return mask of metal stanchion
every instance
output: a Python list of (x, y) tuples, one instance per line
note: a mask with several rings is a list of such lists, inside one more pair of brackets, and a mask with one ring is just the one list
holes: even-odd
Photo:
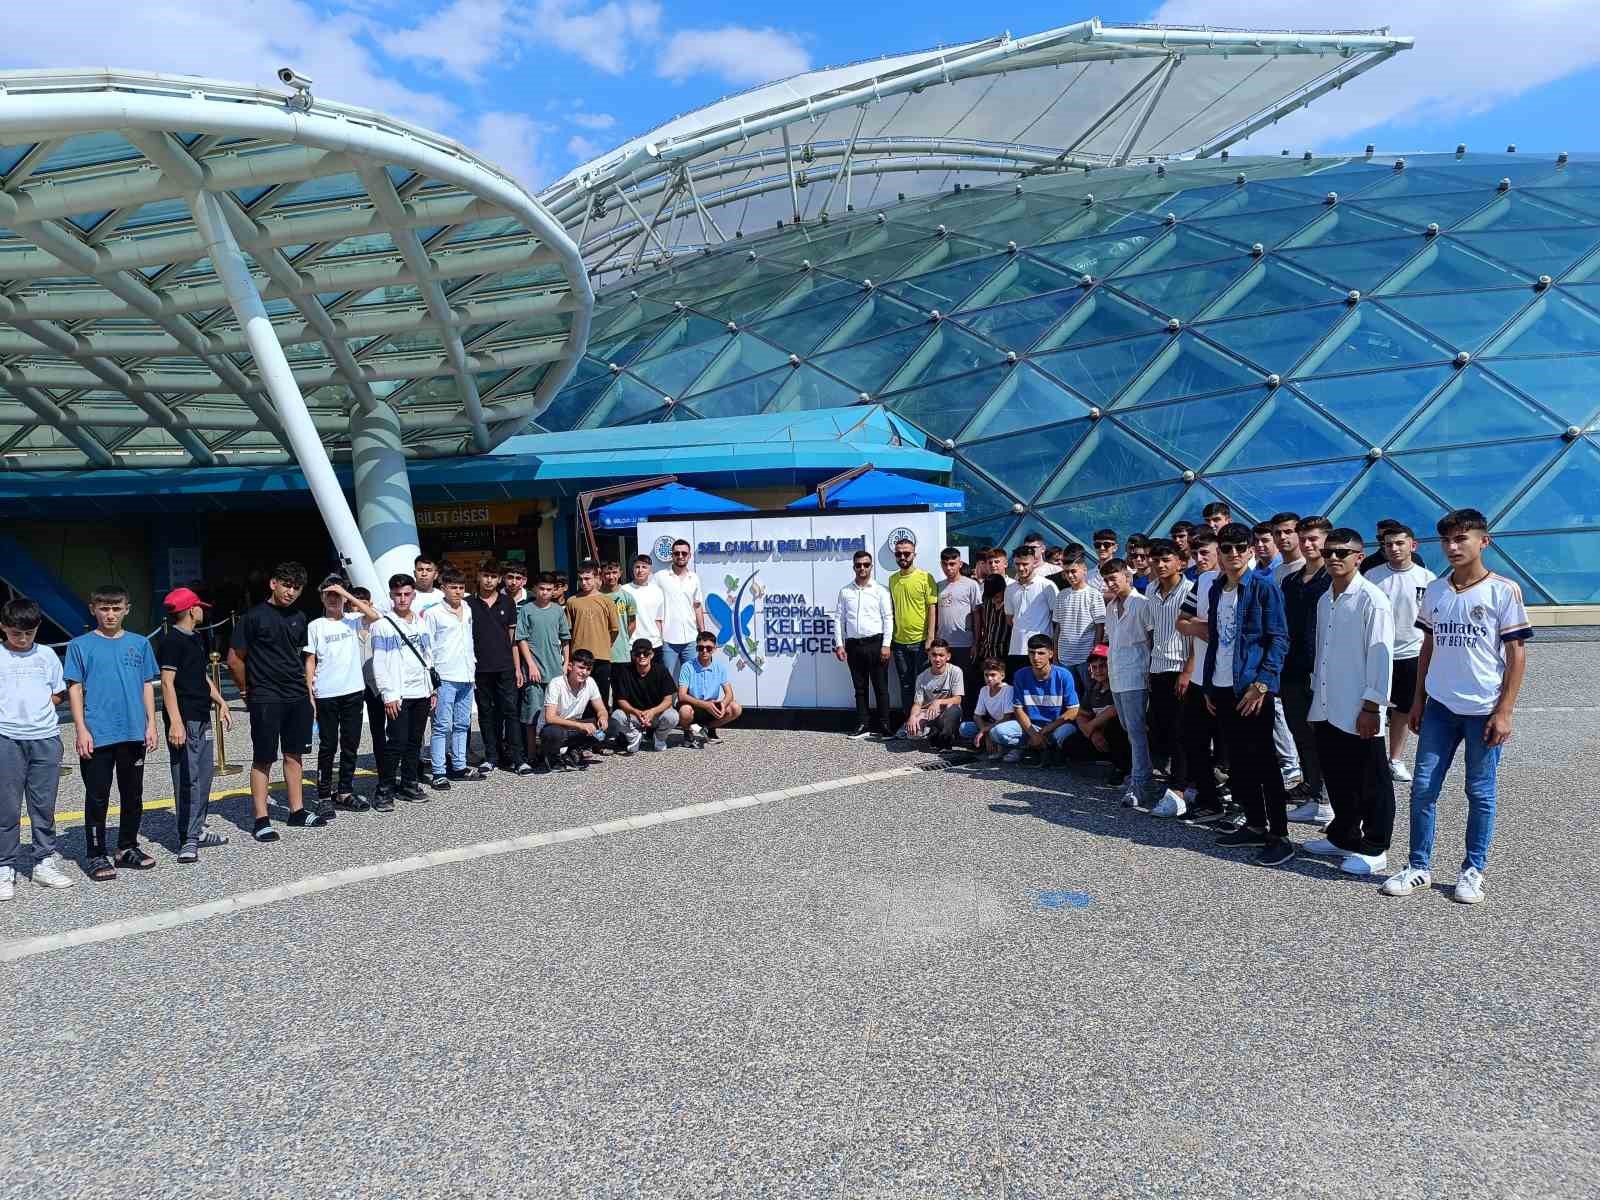
[[(221, 704), (214, 704), (212, 718), (214, 742), (216, 753), (214, 768), (214, 775), (231, 775), (241, 772), (242, 767), (229, 764), (226, 751), (225, 734), (221, 721)], [(211, 679), (218, 696), (221, 696), (221, 655), (214, 651), (209, 654)]]

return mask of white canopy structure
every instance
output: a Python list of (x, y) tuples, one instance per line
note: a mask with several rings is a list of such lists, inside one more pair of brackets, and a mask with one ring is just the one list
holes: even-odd
[(1027, 174), (1118, 165), (1144, 157), (1212, 156), (1411, 46), (1412, 39), (1373, 31), (1279, 32), (1104, 24), (1097, 18), (1030, 36), (996, 38), (814, 71), (753, 89), (676, 118), (577, 168), (541, 193), (540, 199), (577, 239), (592, 274), (612, 276), (782, 222), (813, 220), (978, 180), (992, 183), (995, 173)]

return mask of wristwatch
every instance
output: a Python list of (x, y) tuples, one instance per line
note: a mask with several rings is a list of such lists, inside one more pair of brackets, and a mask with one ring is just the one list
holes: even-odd
[(1251, 683), (1250, 687), (1255, 693), (1261, 696), (1265, 696), (1269, 690), (1267, 686), (1263, 682), (1258, 681)]

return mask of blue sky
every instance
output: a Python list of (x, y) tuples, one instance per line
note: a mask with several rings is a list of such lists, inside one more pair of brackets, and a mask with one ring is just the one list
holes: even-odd
[[(384, 110), (450, 134), (538, 187), (582, 159), (676, 114), (735, 90), (810, 67), (1010, 32), (1024, 35), (1096, 14), (1106, 21), (1159, 21), (1271, 28), (1318, 28), (1331, 7), (1302, 0), (1172, 0), (1070, 7), (1030, 0), (994, 5), (816, 0), (805, 6), (760, 6), (713, 0), (146, 0), (43, 0), (0, 6), (0, 67), (118, 66), (269, 83), (273, 69), (288, 62), (313, 78), (319, 95)], [(1382, 26), (1417, 37), (1418, 47), (1262, 135), (1249, 150), (1356, 150), (1370, 140), (1386, 151), (1450, 150), (1461, 140), (1476, 150), (1499, 150), (1514, 140), (1521, 151), (1600, 150), (1591, 116), (1600, 101), (1600, 26), (1591, 0), (1341, 0), (1334, 10), (1341, 28)]]

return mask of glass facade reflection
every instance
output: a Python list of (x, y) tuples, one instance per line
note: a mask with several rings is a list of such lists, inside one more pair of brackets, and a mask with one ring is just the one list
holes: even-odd
[(627, 282), (600, 296), (588, 355), (538, 425), (550, 430), (877, 403), (910, 420), (956, 462), (953, 480), (968, 496), (952, 535), (960, 544), (1013, 543), (1029, 527), (1085, 543), (1096, 526), (1154, 532), (1220, 498), (1251, 520), (1285, 509), (1320, 513), (1369, 533), (1380, 516), (1406, 520), (1426, 539), (1443, 510), (1469, 505), (1487, 512), (1497, 536), (1491, 565), (1520, 582), (1531, 604), (1600, 602), (1600, 158), (1502, 155), (1183, 162), (1033, 178), (956, 191), (737, 241)]

